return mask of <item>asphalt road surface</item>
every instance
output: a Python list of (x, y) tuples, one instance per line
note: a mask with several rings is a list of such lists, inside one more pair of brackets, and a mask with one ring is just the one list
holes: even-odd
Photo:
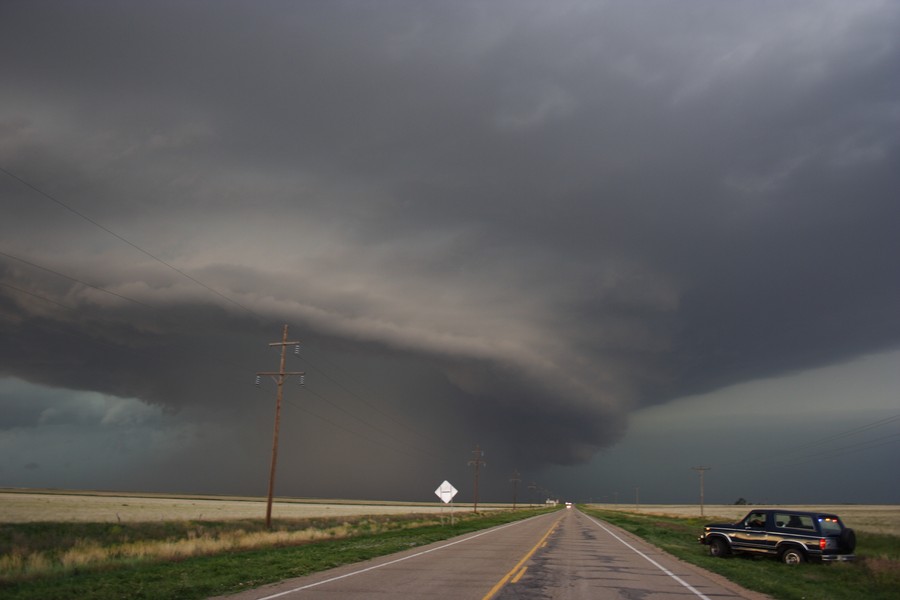
[(522, 599), (720, 600), (729, 599), (759, 600), (767, 597), (743, 589), (711, 573), (681, 562), (617, 528), (588, 516), (573, 508), (563, 510), (356, 564), (338, 568), (225, 597), (230, 600), (321, 599), (342, 600), (403, 599), (501, 600)]

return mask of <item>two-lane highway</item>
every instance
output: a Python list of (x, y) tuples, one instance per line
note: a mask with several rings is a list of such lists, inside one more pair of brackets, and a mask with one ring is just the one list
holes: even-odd
[(634, 599), (649, 600), (672, 599), (756, 599), (764, 598), (674, 559), (651, 546), (609, 525), (571, 508), (361, 563), (342, 567), (226, 597), (233, 600), (315, 599), (320, 598), (358, 600), (375, 598), (408, 599), (441, 598), (482, 600), (495, 599)]
[(731, 599), (760, 600), (768, 597), (744, 589), (715, 575), (682, 562), (620, 529), (574, 510), (568, 510), (558, 529), (548, 539), (545, 547), (530, 559), (527, 570), (515, 584), (507, 585), (490, 597), (497, 600), (566, 599), (606, 599), (649, 600), (676, 599), (695, 600)]

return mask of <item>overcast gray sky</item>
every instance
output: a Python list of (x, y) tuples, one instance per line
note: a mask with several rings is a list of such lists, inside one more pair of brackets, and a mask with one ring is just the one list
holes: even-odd
[(890, 1), (472, 2), (405, 1), (209, 2), (42, 2), (6, 0), (0, 7), (0, 485), (265, 495), (276, 389), (269, 379), (254, 387), (255, 372), (276, 370), (283, 323), (303, 346), (287, 368), (307, 372), (305, 388), (293, 377), (286, 387), (276, 492), (280, 495), (426, 499), (447, 478), (471, 501), (471, 452), (479, 443), (488, 464), (480, 480), (484, 500), (509, 500), (513, 470), (528, 484), (571, 499), (640, 497), (648, 503), (696, 500), (696, 466), (707, 466), (708, 501), (900, 502), (900, 311), (900, 3)]

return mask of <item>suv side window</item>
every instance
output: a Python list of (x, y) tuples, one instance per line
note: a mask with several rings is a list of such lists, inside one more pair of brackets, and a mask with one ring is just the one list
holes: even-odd
[(765, 528), (766, 522), (766, 516), (767, 516), (765, 512), (754, 512), (749, 514), (745, 520), (745, 526), (753, 528)]
[(786, 513), (775, 513), (775, 522), (777, 527), (782, 527), (796, 529), (814, 530), (815, 529), (813, 521), (811, 517), (807, 515), (801, 515)]

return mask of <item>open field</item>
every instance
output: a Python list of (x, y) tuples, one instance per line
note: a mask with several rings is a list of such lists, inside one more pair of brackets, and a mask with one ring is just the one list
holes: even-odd
[[(798, 510), (832, 512), (840, 516), (846, 526), (862, 531), (900, 536), (900, 505), (794, 505), (789, 507)], [(593, 504), (589, 506), (604, 510), (613, 510), (625, 512), (687, 517), (700, 517), (699, 505), (644, 505), (637, 507), (630, 505)], [(705, 518), (711, 522), (716, 520), (735, 521), (743, 517), (753, 508), (770, 508), (764, 505), (705, 505), (704, 510)]]
[[(1, 490), (0, 495), (0, 523), (16, 523), (57, 521), (70, 522), (124, 522), (245, 519), (264, 518), (266, 511), (266, 498), (254, 498), (195, 496), (171, 496), (151, 494), (127, 494), (96, 492), (74, 492)], [(273, 503), (272, 518), (293, 519), (371, 515), (432, 514), (449, 513), (449, 508), (436, 500), (432, 503), (402, 503), (336, 500), (276, 499)], [(479, 510), (494, 510), (510, 507), (504, 504), (479, 504)], [(454, 511), (472, 510), (471, 504), (454, 504)]]

